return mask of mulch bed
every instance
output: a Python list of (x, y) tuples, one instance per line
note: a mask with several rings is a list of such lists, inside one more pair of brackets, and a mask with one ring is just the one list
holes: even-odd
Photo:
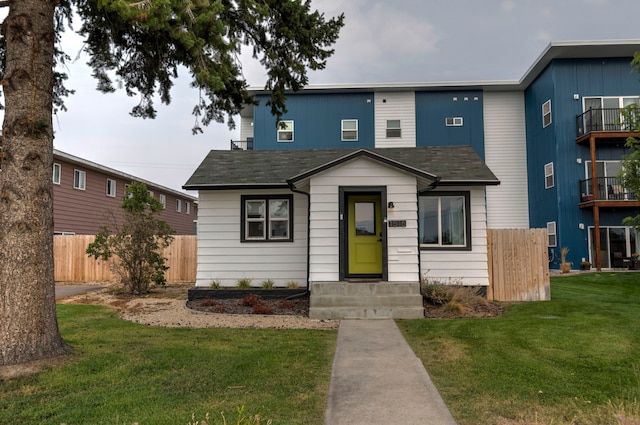
[(233, 314), (257, 314), (280, 315), (290, 315), (308, 317), (309, 313), (309, 298), (305, 297), (293, 299), (264, 299), (260, 297), (255, 297), (247, 301), (247, 297), (240, 299), (226, 299), (206, 298), (187, 302), (187, 307), (193, 310), (212, 313)]
[[(224, 299), (206, 298), (187, 302), (187, 307), (194, 310), (212, 313), (233, 314), (256, 314), (289, 315), (308, 317), (309, 313), (309, 298), (305, 297), (288, 300), (284, 299), (263, 299), (258, 296), (257, 303), (253, 300), (246, 300), (243, 304), (243, 299)], [(493, 302), (479, 303), (473, 306), (467, 306), (464, 312), (448, 311), (440, 307), (424, 302), (425, 316), (429, 318), (468, 318), (495, 317), (504, 314), (505, 308), (499, 303)]]

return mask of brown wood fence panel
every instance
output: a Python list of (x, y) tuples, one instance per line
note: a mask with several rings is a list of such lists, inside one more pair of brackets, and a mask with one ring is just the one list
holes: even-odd
[(550, 300), (550, 287), (546, 229), (487, 229), (489, 272), (490, 287), (487, 292), (487, 296), (490, 300), (503, 301), (531, 301)]
[[(115, 280), (108, 263), (88, 257), (85, 252), (88, 245), (95, 240), (95, 235), (55, 235), (54, 240), (54, 272), (55, 280), (61, 282), (105, 282)], [(177, 235), (172, 243), (164, 252), (164, 256), (168, 259), (167, 264), (169, 268), (166, 274), (167, 282), (171, 283), (180, 282), (195, 282), (197, 259), (197, 237), (193, 235)]]

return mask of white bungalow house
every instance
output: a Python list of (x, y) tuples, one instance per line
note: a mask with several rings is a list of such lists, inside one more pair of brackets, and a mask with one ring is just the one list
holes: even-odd
[(199, 191), (198, 264), (196, 287), (209, 286), (214, 279), (226, 286), (235, 286), (240, 279), (251, 278), (256, 286), (269, 278), (282, 287), (293, 281), (311, 291), (310, 317), (316, 318), (375, 317), (410, 318), (424, 317), (419, 289), (421, 277), (436, 281), (454, 281), (467, 285), (488, 286), (485, 191), (486, 185), (496, 185), (500, 182), (470, 146), (433, 147), (262, 151), (254, 150), (211, 151), (182, 188)]

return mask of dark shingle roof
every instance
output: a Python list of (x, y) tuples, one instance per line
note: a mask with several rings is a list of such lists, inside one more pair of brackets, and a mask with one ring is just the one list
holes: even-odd
[(216, 189), (226, 189), (256, 187), (272, 188), (288, 186), (288, 181), (297, 181), (356, 157), (365, 156), (418, 176), (435, 181), (439, 180), (439, 185), (494, 185), (500, 182), (470, 146), (448, 146), (443, 147), (391, 148), (351, 149), (293, 150), (270, 151), (250, 150), (211, 151), (182, 188), (191, 190)]

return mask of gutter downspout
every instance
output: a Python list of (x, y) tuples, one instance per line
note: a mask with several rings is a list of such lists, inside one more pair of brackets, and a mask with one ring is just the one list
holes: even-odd
[(310, 294), (310, 208), (311, 204), (310, 199), (310, 193), (305, 192), (300, 190), (296, 188), (292, 182), (287, 181), (290, 190), (295, 193), (301, 194), (307, 197), (307, 250), (306, 255), (307, 267), (306, 292), (301, 295), (297, 295), (289, 298), (292, 298)]

